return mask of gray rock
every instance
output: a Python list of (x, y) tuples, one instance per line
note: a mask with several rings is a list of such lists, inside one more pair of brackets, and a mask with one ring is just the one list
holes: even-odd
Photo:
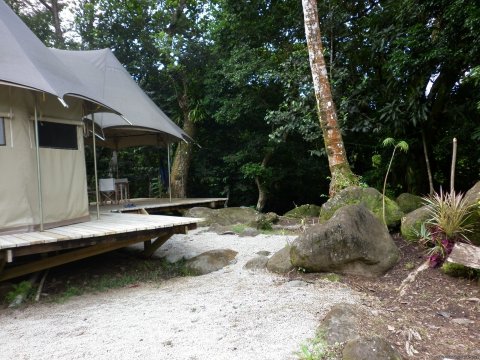
[(469, 219), (468, 218), (468, 223), (472, 225), (472, 230), (471, 234), (468, 234), (468, 238), (476, 245), (480, 245), (480, 180), (465, 194), (465, 200), (468, 205), (476, 205), (476, 210), (473, 211)]
[(422, 198), (422, 197), (408, 193), (402, 193), (397, 197), (396, 201), (402, 211), (406, 214), (415, 210), (425, 205), (425, 203)]
[[(383, 222), (383, 209), (382, 200), (383, 196), (380, 192), (373, 188), (365, 188), (353, 186), (342, 190), (335, 196), (322, 205), (322, 208), (320, 214), (320, 219), (323, 221), (330, 219), (339, 208), (348, 205), (358, 204), (364, 206), (373, 213), (375, 217)], [(387, 226), (392, 227), (399, 225), (403, 214), (396, 202), (387, 197), (385, 198), (386, 218), (386, 222)]]
[(274, 224), (278, 222), (280, 218), (277, 214), (273, 212), (268, 212), (270, 213), (263, 214), (259, 213), (256, 217), (254, 222), (249, 224), (251, 226), (257, 228), (255, 229), (264, 230), (270, 230), (272, 229)]
[(210, 208), (204, 207), (193, 207), (184, 212), (184, 216), (186, 217), (201, 218), (205, 220), (199, 224), (203, 226), (207, 226), (211, 225), (210, 220), (211, 217), (213, 216), (214, 210)]
[(295, 268), (290, 261), (290, 248), (291, 247), (287, 246), (282, 249), (278, 251), (268, 260), (267, 265), (267, 269), (272, 272), (281, 274), (285, 274), (289, 272)]
[(429, 210), (426, 206), (423, 206), (409, 213), (402, 217), (401, 224), (401, 233), (404, 238), (408, 240), (416, 240), (419, 238), (418, 233), (420, 232), (421, 226), (424, 223), (431, 217)]
[(269, 260), (267, 256), (264, 256), (260, 255), (251, 259), (244, 265), (244, 269), (251, 270), (261, 270), (266, 269), (267, 264), (268, 260)]
[(331, 272), (367, 276), (378, 276), (383, 274), (396, 264), (399, 257), (399, 252), (385, 225), (374, 216), (371, 212), (361, 205), (349, 205), (339, 209), (331, 219), (323, 224), (319, 224), (309, 228), (293, 242), (290, 252), (290, 258), (293, 266), (303, 268), (310, 272)]
[(220, 225), (216, 223), (209, 225), (208, 231), (213, 232), (220, 235), (236, 235), (236, 233), (232, 230), (232, 226), (224, 225)]
[(250, 227), (246, 227), (239, 235), (241, 237), (254, 237), (260, 234), (260, 232), (256, 229)]
[(370, 338), (360, 338), (348, 341), (344, 348), (342, 353), (343, 357), (343, 360), (402, 360), (402, 358), (398, 351), (393, 348), (391, 344), (381, 337), (375, 336)]
[(200, 225), (207, 226), (214, 224), (223, 225), (247, 224), (255, 222), (258, 212), (251, 208), (241, 207), (237, 207), (217, 209), (213, 209), (201, 207), (195, 207), (186, 211), (185, 216), (190, 217), (202, 218), (205, 220)]
[(308, 283), (306, 281), (300, 280), (290, 280), (292, 281), (288, 281), (285, 285), (289, 287), (303, 287), (308, 286)]
[(308, 217), (318, 217), (320, 214), (321, 207), (317, 205), (306, 204), (304, 205), (298, 206), (284, 214), (285, 217), (300, 219)]
[(336, 343), (342, 343), (347, 341), (356, 339), (360, 337), (360, 330), (359, 321), (363, 314), (359, 311), (359, 306), (350, 304), (343, 303), (336, 305), (330, 310), (322, 321), (318, 329), (318, 333), (322, 334), (327, 344), (332, 345)]
[(228, 265), (233, 261), (236, 256), (237, 252), (232, 250), (226, 249), (220, 249), (218, 250), (213, 250), (205, 252), (190, 259), (186, 261), (185, 265), (187, 269), (191, 272), (196, 275), (202, 275), (219, 270)]
[(260, 255), (267, 256), (267, 257), (271, 255), (271, 252), (270, 251), (262, 250), (263, 251), (259, 251), (255, 254)]

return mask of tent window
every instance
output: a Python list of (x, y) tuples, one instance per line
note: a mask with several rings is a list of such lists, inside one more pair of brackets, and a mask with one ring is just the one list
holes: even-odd
[(2, 117), (0, 117), (0, 146), (2, 146), (6, 145), (5, 132), (5, 127), (4, 118)]
[(78, 150), (77, 135), (77, 126), (73, 125), (49, 122), (39, 122), (39, 147), (50, 148), (63, 149)]

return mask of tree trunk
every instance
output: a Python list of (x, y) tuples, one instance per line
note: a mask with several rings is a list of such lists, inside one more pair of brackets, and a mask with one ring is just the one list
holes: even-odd
[[(261, 212), (264, 208), (268, 199), (268, 190), (266, 186), (265, 187), (265, 183), (262, 179), (260, 175), (255, 177), (255, 182), (257, 186), (258, 192), (258, 199), (257, 203), (256, 208), (257, 211)], [(265, 155), (262, 161), (261, 165), (262, 169), (266, 168), (267, 165), (273, 154), (273, 150), (269, 149)]]
[[(178, 198), (187, 198), (187, 182), (191, 161), (193, 148), (193, 144), (190, 143), (180, 142), (177, 147), (172, 167), (171, 178), (171, 182), (172, 196)], [(185, 82), (182, 82), (183, 88), (183, 94), (177, 94), (178, 103), (183, 115), (184, 121), (183, 129), (187, 135), (193, 138), (195, 135), (196, 126), (191, 118), (188, 103), (188, 99)]]
[[(192, 156), (192, 144), (190, 143), (180, 142), (177, 147), (171, 172), (171, 180), (172, 196), (176, 198), (187, 198), (187, 182)], [(195, 132), (195, 124), (190, 120), (185, 120), (183, 129), (188, 136), (193, 137)]]
[(314, 86), (320, 124), (322, 131), (331, 175), (331, 179), (329, 193), (330, 197), (334, 196), (336, 192), (346, 187), (353, 185), (358, 184), (358, 177), (353, 174), (349, 165), (346, 155), (341, 133), (338, 125), (337, 116), (331, 92), (327, 69), (324, 58), (318, 16), (317, 4), (316, 0), (302, 0), (304, 16), (306, 38), (308, 47), (310, 64)]
[(422, 137), (422, 142), (424, 154), (426, 165), (428, 178), (429, 188), (429, 194), (433, 196), (434, 191), (433, 180), (430, 163), (428, 155), (427, 146), (425, 135), (425, 133), (422, 129), (421, 133)]
[(51, 0), (50, 3), (46, 0), (39, 0), (51, 14), (52, 16), (55, 33), (55, 40), (57, 48), (65, 48), (65, 42), (63, 34), (61, 27), (60, 13), (64, 5), (60, 4), (58, 0)]

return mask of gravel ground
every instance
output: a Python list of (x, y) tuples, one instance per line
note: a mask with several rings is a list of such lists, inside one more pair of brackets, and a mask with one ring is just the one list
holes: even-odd
[(171, 360), (202, 359), (297, 359), (296, 353), (307, 338), (313, 337), (319, 322), (333, 305), (340, 302), (359, 303), (359, 297), (345, 285), (316, 279), (310, 282), (295, 280), (262, 271), (245, 270), (242, 266), (260, 250), (274, 252), (282, 248), (292, 237), (276, 235), (261, 235), (254, 237), (239, 237), (235, 235), (219, 235), (200, 229), (185, 235), (175, 235), (155, 255), (164, 256), (173, 261), (184, 256), (188, 258), (211, 249), (230, 249), (238, 251), (236, 262), (219, 271), (204, 276), (175, 278), (158, 284), (142, 284), (138, 286), (76, 297), (63, 304), (42, 304), (25, 308), (0, 310), (0, 359), (167, 359)]

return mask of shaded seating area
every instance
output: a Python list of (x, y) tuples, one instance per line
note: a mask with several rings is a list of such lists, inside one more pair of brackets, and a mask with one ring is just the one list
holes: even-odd
[(109, 204), (114, 204), (127, 203), (129, 199), (129, 183), (127, 178), (116, 179), (114, 178), (100, 178), (99, 183), (100, 201), (102, 205)]

